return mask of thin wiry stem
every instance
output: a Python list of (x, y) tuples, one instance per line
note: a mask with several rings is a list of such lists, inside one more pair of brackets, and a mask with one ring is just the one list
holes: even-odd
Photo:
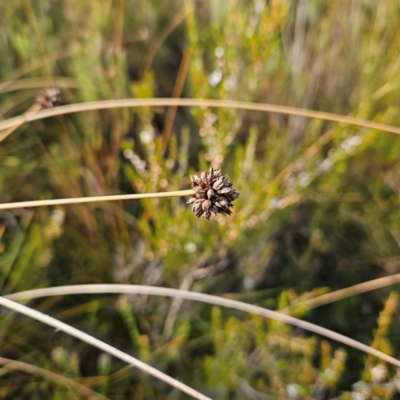
[(299, 159), (306, 159), (310, 158), (316, 154), (321, 148), (332, 140), (336, 131), (332, 128), (325, 133), (321, 136), (309, 147), (306, 150), (300, 157), (294, 160), (276, 175), (273, 179), (274, 182), (279, 183), (289, 175), (293, 173), (294, 170)]
[(113, 347), (81, 331), (54, 318), (3, 297), (0, 297), (0, 305), (25, 315), (43, 323), (53, 327), (60, 331), (62, 331), (69, 335), (73, 336), (121, 360), (126, 362), (174, 387), (188, 394), (196, 399), (205, 400), (211, 400), (211, 399), (188, 386), (172, 378), (160, 371)]
[[(183, 53), (176, 80), (171, 97), (174, 98), (180, 98), (182, 94), (188, 71), (190, 62), (191, 52), (189, 47), (186, 47)], [(173, 106), (168, 108), (163, 129), (161, 136), (163, 140), (164, 152), (167, 149), (169, 140), (177, 110), (177, 106)]]
[(73, 78), (63, 77), (42, 77), (38, 78), (26, 78), (13, 81), (5, 81), (1, 84), (5, 86), (1, 91), (2, 93), (19, 90), (45, 88), (49, 86), (55, 86), (74, 89), (80, 88), (79, 87), (77, 80)]
[(33, 375), (38, 376), (62, 386), (71, 388), (76, 390), (78, 395), (95, 400), (96, 399), (108, 400), (106, 397), (86, 386), (74, 381), (73, 379), (68, 378), (61, 375), (24, 362), (9, 359), (0, 357), (0, 364), (6, 368), (12, 370), (17, 370)]
[[(0, 132), (0, 142), (1, 142), (5, 139), (13, 132), (17, 129), (19, 125), (17, 126), (11, 127), (6, 130)], [(22, 115), (26, 115), (25, 116), (29, 114), (34, 113), (42, 109), (41, 104), (35, 103)]]
[(27, 118), (20, 116), (2, 121), (0, 123), (0, 130), (6, 129), (20, 124), (26, 122), (72, 113), (103, 109), (131, 107), (158, 106), (202, 107), (228, 108), (276, 113), (300, 116), (336, 122), (389, 132), (391, 133), (400, 134), (400, 128), (393, 126), (365, 120), (348, 116), (344, 116), (330, 113), (277, 105), (271, 104), (244, 102), (235, 101), (196, 99), (149, 98), (151, 99), (123, 99), (99, 101), (74, 104), (63, 106), (41, 111)]
[(400, 283), (400, 273), (395, 275), (389, 276), (365, 282), (342, 289), (325, 294), (311, 299), (305, 300), (305, 302), (310, 309), (316, 308), (334, 302), (356, 295), (388, 286), (393, 284)]
[[(3, 119), (3, 116), (8, 113), (13, 109), (18, 106), (19, 106), (28, 100), (32, 100), (37, 95), (37, 91), (36, 90), (34, 91), (29, 90), (25, 91), (22, 91), (12, 96), (8, 96), (7, 101), (0, 105), (0, 118)], [(13, 127), (15, 128), (9, 128), (12, 129), (17, 129), (17, 127)], [(3, 130), (0, 134), (0, 135), (4, 132)]]
[(51, 69), (49, 65), (47, 49), (44, 43), (43, 37), (39, 28), (38, 18), (37, 20), (31, 1), (32, 0), (22, 0), (22, 8), (25, 12), (28, 24), (31, 34), (32, 34), (40, 56), (43, 59), (47, 61), (44, 67), (48, 76), (51, 77), (52, 75)]
[(22, 208), (28, 208), (46, 206), (73, 204), (78, 204), (96, 202), (114, 201), (131, 200), (151, 198), (177, 197), (194, 195), (194, 191), (190, 189), (191, 190), (172, 191), (168, 192), (148, 193), (121, 195), (100, 196), (88, 197), (72, 198), (56, 199), (42, 200), (18, 202), (0, 204), (0, 210), (4, 210)]
[(88, 285), (77, 285), (38, 289), (12, 294), (5, 297), (16, 301), (47, 296), (82, 294), (116, 293), (153, 295), (171, 297), (202, 302), (243, 311), (253, 313), (301, 328), (344, 344), (369, 354), (396, 366), (400, 368), (400, 361), (371, 347), (350, 338), (314, 324), (299, 319), (279, 312), (237, 301), (206, 294), (176, 289), (139, 285), (101, 284), (92, 284)]
[(3, 81), (0, 81), (0, 92), (3, 92), (3, 90), (22, 76), (35, 70), (36, 69), (45, 67), (47, 65), (71, 56), (77, 53), (81, 50), (79, 45), (73, 44), (70, 48), (65, 51), (63, 51), (61, 55), (52, 56), (51, 58), (45, 59), (39, 56), (37, 59), (28, 61), (28, 62), (18, 67), (8, 74), (6, 76), (7, 80)]
[(145, 58), (144, 67), (145, 72), (150, 68), (153, 61), (158, 51), (168, 36), (184, 21), (191, 9), (188, 11), (183, 8), (177, 12), (163, 29), (151, 42), (148, 47), (150, 49), (148, 53)]

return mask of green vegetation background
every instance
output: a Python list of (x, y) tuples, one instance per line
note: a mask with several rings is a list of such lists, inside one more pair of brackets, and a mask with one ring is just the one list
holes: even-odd
[[(400, 354), (400, 326), (395, 288), (378, 289), (309, 311), (306, 298), (400, 271), (400, 163), (400, 138), (394, 134), (291, 116), (229, 109), (178, 108), (166, 150), (166, 107), (138, 107), (71, 114), (23, 125), (0, 144), (0, 202), (188, 189), (188, 176), (213, 165), (229, 175), (240, 194), (233, 217), (215, 217), (211, 222), (195, 218), (182, 199), (164, 199), (0, 212), (0, 285), (2, 294), (42, 287), (92, 283), (123, 283), (173, 287), (226, 296), (274, 309), (288, 307), (292, 314), (358, 340), (394, 356)], [(3, 119), (21, 114), (31, 106), (39, 89), (51, 85), (60, 86), (65, 103), (136, 97), (171, 97), (178, 77), (186, 78), (181, 96), (271, 103), (326, 111), (399, 126), (400, 3), (396, 1), (348, 0), (295, 1), (273, 0), (146, 1), (142, 0), (17, 0), (0, 2), (0, 114)], [(216, 399), (345, 399), (394, 398), (399, 378), (389, 365), (383, 382), (377, 382), (371, 371), (380, 362), (363, 354), (282, 324), (212, 306), (143, 296), (90, 295), (57, 297), (32, 301), (30, 305), (98, 337)], [(112, 399), (185, 399), (184, 395), (74, 339), (3, 309), (0, 315), (0, 356), (25, 362), (69, 377)], [(0, 370), (0, 399), (80, 399), (74, 391), (46, 379), (2, 366)], [(186, 75), (183, 66), (185, 59), (190, 64)]]

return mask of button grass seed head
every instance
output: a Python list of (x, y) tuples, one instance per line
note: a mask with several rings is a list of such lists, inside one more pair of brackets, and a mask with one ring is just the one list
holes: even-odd
[(52, 87), (54, 88), (47, 88), (42, 90), (37, 96), (35, 100), (41, 107), (45, 109), (48, 108), (52, 108), (60, 104), (61, 102), (61, 95), (60, 90), (56, 87)]
[(200, 177), (195, 175), (191, 177), (192, 183), (192, 187), (195, 192), (191, 197), (187, 204), (193, 204), (192, 210), (196, 217), (202, 217), (209, 220), (212, 214), (215, 216), (220, 213), (229, 215), (232, 213), (231, 209), (233, 206), (232, 202), (239, 197), (239, 193), (234, 189), (232, 187), (232, 183), (228, 181), (229, 177), (228, 175), (222, 175), (219, 169), (210, 168), (210, 170), (206, 172), (202, 172)]

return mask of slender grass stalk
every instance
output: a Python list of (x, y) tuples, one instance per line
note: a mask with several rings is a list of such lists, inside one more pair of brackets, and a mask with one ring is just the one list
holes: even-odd
[(129, 364), (159, 379), (175, 388), (180, 390), (196, 399), (203, 400), (211, 400), (211, 399), (186, 385), (172, 378), (160, 371), (113, 347), (81, 331), (54, 318), (3, 297), (0, 297), (0, 305), (25, 315), (36, 320), (53, 327), (87, 343)]
[[(191, 55), (190, 47), (186, 47), (183, 53), (182, 58), (173, 90), (172, 94), (172, 98), (180, 98), (182, 94), (183, 89), (189, 67)], [(161, 138), (162, 136), (164, 151), (166, 151), (168, 144), (173, 125), (177, 110), (177, 106), (173, 106), (168, 108), (162, 133)]]
[(281, 114), (301, 116), (308, 118), (313, 118), (351, 125), (393, 133), (400, 134), (400, 128), (394, 126), (368, 121), (362, 119), (306, 109), (269, 104), (233, 101), (205, 99), (182, 99), (160, 98), (152, 98), (148, 99), (122, 99), (80, 103), (62, 106), (51, 109), (43, 110), (27, 118), (20, 116), (5, 120), (0, 122), (0, 130), (2, 130), (28, 122), (65, 114), (104, 109), (129, 107), (168, 106), (193, 107), (207, 107), (226, 108), (278, 113)]
[(0, 365), (1, 365), (10, 370), (17, 370), (33, 375), (38, 376), (62, 386), (71, 388), (76, 390), (78, 395), (83, 397), (92, 399), (93, 400), (98, 399), (107, 400), (108, 398), (96, 392), (90, 388), (77, 382), (72, 379), (65, 377), (61, 375), (24, 362), (9, 359), (0, 357)]
[(228, 299), (206, 294), (176, 289), (149, 286), (112, 284), (90, 284), (88, 285), (77, 285), (38, 289), (13, 294), (0, 298), (4, 300), (5, 298), (17, 301), (48, 296), (53, 296), (77, 294), (100, 294), (109, 293), (140, 294), (162, 296), (170, 297), (202, 302), (252, 313), (256, 314), (298, 327), (344, 344), (376, 357), (400, 368), (400, 361), (371, 347), (350, 338), (314, 324), (299, 319), (279, 312), (260, 307), (234, 300)]
[[(44, 67), (48, 76), (52, 77), (51, 69), (49, 65), (48, 56), (46, 47), (44, 43), (43, 37), (39, 28), (38, 18), (36, 17), (35, 12), (32, 5), (31, 0), (22, 0), (22, 8), (24, 12), (27, 19), (30, 32), (33, 37), (37, 47), (39, 55), (43, 59), (47, 61)], [(50, 85), (54, 87), (54, 83)]]
[(7, 203), (0, 204), (0, 210), (4, 210), (22, 208), (27, 208), (58, 205), (77, 204), (96, 202), (114, 201), (131, 200), (151, 198), (177, 197), (194, 195), (194, 191), (190, 189), (191, 190), (172, 191), (168, 192), (148, 193), (121, 195), (100, 196), (88, 197), (72, 198), (56, 199), (42, 200)]
[(75, 89), (79, 88), (77, 80), (73, 78), (63, 77), (42, 77), (38, 78), (26, 78), (13, 81), (6, 81), (2, 82), (3, 88), (1, 91), (3, 93), (20, 90), (33, 89), (38, 89), (45, 88), (51, 86), (55, 86), (59, 87)]
[(309, 299), (305, 301), (308, 307), (312, 309), (347, 298), (356, 295), (388, 286), (400, 283), (400, 273), (395, 275), (389, 276), (369, 281), (342, 289), (325, 294), (314, 298)]
[[(5, 139), (21, 125), (22, 123), (20, 125), (14, 126), (7, 129), (3, 131), (0, 131), (0, 142), (1, 142)], [(33, 113), (35, 113), (42, 109), (41, 105), (37, 103), (34, 103), (29, 109), (25, 111), (25, 112), (22, 116), (28, 117), (27, 116)]]
[(305, 158), (306, 159), (310, 158), (316, 154), (321, 148), (334, 138), (335, 130), (331, 128), (326, 133), (321, 136), (310, 146), (304, 151), (302, 155), (294, 160), (289, 164), (274, 177), (273, 181), (279, 184), (289, 175), (295, 170), (296, 164), (299, 158), (301, 159)]
[(144, 67), (145, 71), (149, 70), (153, 61), (155, 57), (162, 45), (170, 34), (185, 20), (191, 9), (187, 10), (183, 8), (176, 13), (162, 30), (151, 42), (148, 47), (150, 49), (148, 53), (145, 58)]
[(22, 76), (31, 72), (36, 69), (45, 67), (46, 65), (51, 64), (62, 59), (73, 56), (81, 50), (80, 46), (74, 43), (74, 44), (64, 51), (59, 56), (58, 54), (47, 59), (43, 59), (40, 55), (37, 59), (31, 60), (17, 68), (13, 69), (13, 71), (6, 75), (7, 80), (3, 81), (0, 81), (0, 92), (3, 92), (3, 90)]
[(124, 21), (124, 11), (125, 1), (123, 0), (118, 0), (114, 6), (115, 12), (114, 16), (115, 20), (114, 33), (114, 37), (113, 41), (116, 48), (121, 48), (123, 43)]
[[(3, 116), (12, 111), (15, 107), (20, 106), (20, 105), (28, 100), (33, 101), (37, 94), (37, 93), (36, 89), (35, 91), (28, 90), (26, 91), (21, 91), (16, 94), (12, 96), (8, 96), (8, 97), (7, 101), (1, 104), (0, 107), (0, 119), (3, 119)], [(12, 129), (17, 129), (17, 127), (13, 127), (15, 128), (9, 128)], [(2, 135), (4, 131), (3, 130), (0, 134), (1, 135)]]

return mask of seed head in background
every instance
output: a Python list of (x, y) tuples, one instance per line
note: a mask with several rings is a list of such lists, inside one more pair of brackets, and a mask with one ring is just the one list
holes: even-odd
[(45, 109), (48, 108), (52, 108), (60, 104), (61, 102), (61, 95), (60, 90), (56, 87), (52, 87), (54, 88), (48, 88), (44, 89), (37, 95), (36, 99), (36, 103), (38, 103), (41, 107)]
[(200, 178), (195, 175), (191, 177), (192, 183), (192, 187), (195, 192), (191, 197), (187, 204), (193, 204), (192, 210), (196, 217), (202, 217), (209, 220), (212, 214), (215, 216), (220, 213), (229, 215), (232, 213), (231, 209), (233, 206), (232, 202), (239, 197), (239, 193), (234, 189), (232, 187), (232, 183), (228, 181), (229, 177), (228, 175), (222, 175), (219, 169), (210, 168), (210, 170), (206, 172), (202, 172)]

